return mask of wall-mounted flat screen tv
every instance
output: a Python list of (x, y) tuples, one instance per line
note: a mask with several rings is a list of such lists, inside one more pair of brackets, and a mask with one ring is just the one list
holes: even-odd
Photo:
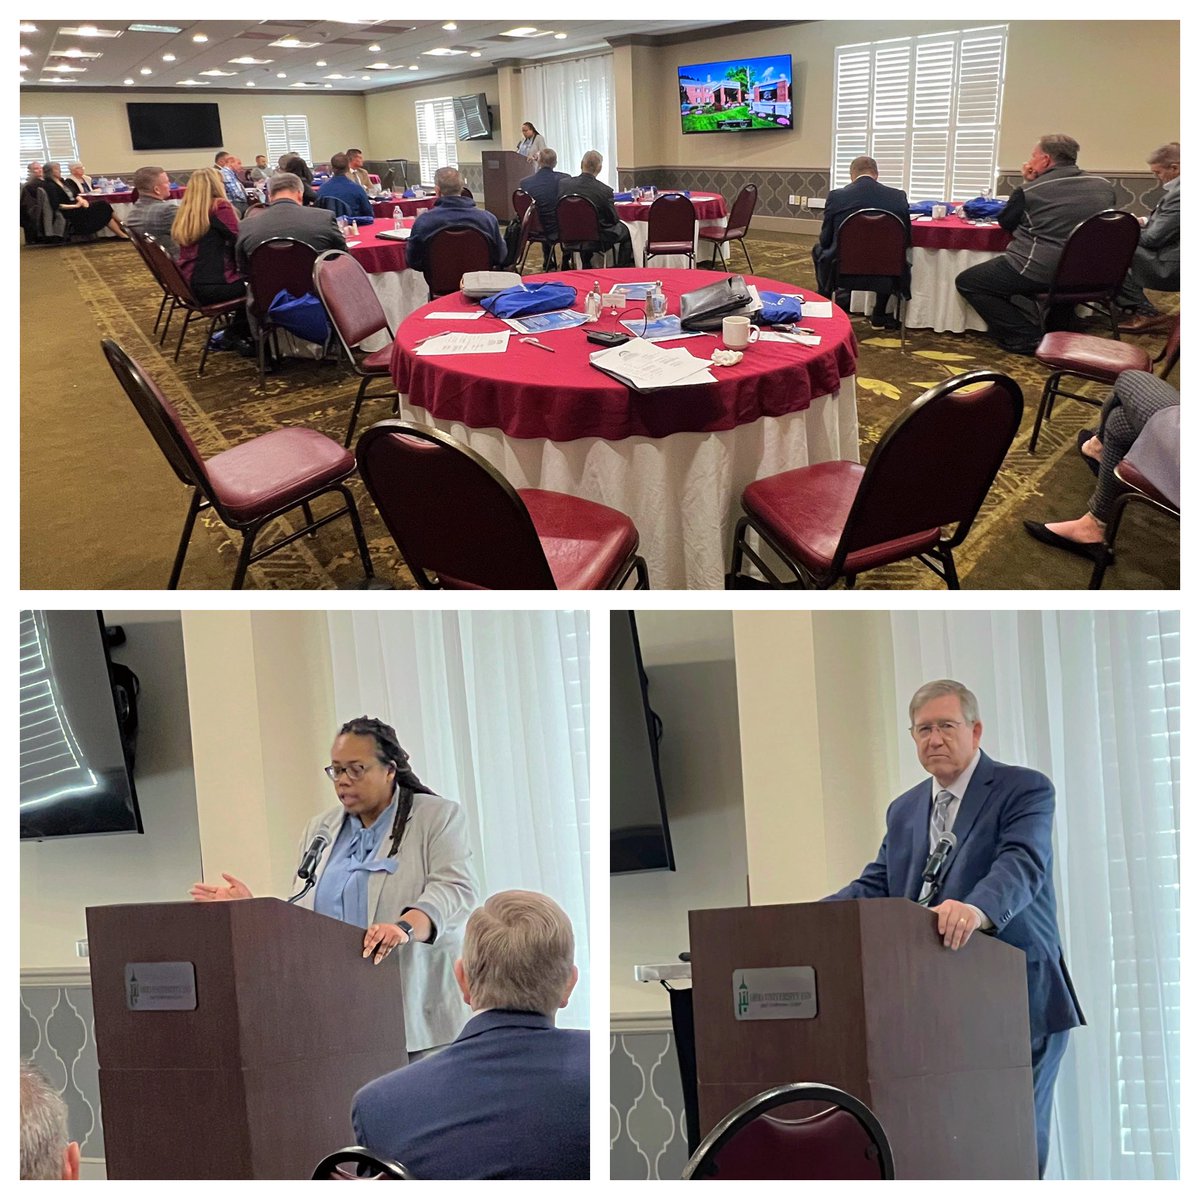
[(678, 68), (681, 122), (683, 134), (793, 128), (792, 89), (792, 56), (785, 54), (682, 66)]
[(144, 151), (183, 149), (220, 149), (223, 144), (219, 107), (217, 103), (127, 103), (126, 107), (133, 149)]
[(20, 686), (20, 835), (23, 840), (110, 833), (142, 833), (143, 829), (132, 776), (132, 730), (136, 725), (135, 683), (121, 683), (135, 677), (111, 663), (102, 615), (95, 611), (25, 611), (21, 613)]
[(491, 114), (485, 92), (473, 95), (453, 98), (453, 107), (455, 119), (457, 140), (461, 141), (492, 139), (493, 133)]

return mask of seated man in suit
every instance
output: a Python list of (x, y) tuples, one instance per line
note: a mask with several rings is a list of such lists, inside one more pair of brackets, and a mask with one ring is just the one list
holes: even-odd
[[(566, 173), (557, 171), (557, 153), (554, 149), (544, 148), (537, 155), (538, 171), (520, 181), (520, 188), (532, 196), (537, 206), (542, 229), (550, 239), (558, 238), (556, 208), (559, 197), (560, 182), (570, 178)], [(543, 270), (549, 271), (555, 268), (553, 244), (544, 246)]]
[[(821, 232), (812, 252), (817, 276), (817, 290), (824, 295), (830, 295), (836, 278), (838, 233), (843, 222), (855, 211), (873, 208), (893, 213), (903, 222), (906, 232), (909, 227), (909, 203), (905, 191), (879, 184), (877, 162), (870, 156), (858, 156), (849, 166), (850, 184), (831, 192), (826, 201)], [(876, 298), (870, 321), (875, 328), (899, 329), (899, 320), (886, 314), (894, 283), (886, 277), (874, 277), (869, 281), (865, 280), (863, 290), (874, 290)], [(840, 288), (835, 302), (844, 309), (849, 308), (849, 292)], [(874, 282), (872, 287), (865, 287), (866, 282)]]
[(172, 258), (179, 259), (179, 248), (171, 237), (171, 228), (179, 208), (178, 202), (170, 199), (170, 179), (165, 169), (158, 166), (143, 166), (136, 171), (133, 177), (133, 186), (139, 195), (125, 219), (126, 227), (132, 231), (153, 236), (168, 252)]
[(1176, 292), (1180, 289), (1180, 146), (1177, 141), (1161, 146), (1148, 160), (1152, 172), (1163, 186), (1164, 194), (1150, 215), (1143, 219), (1144, 227), (1126, 280), (1117, 298), (1118, 305), (1133, 311), (1133, 317), (1118, 327), (1120, 332), (1145, 333), (1169, 327), (1176, 317), (1172, 315), (1160, 315), (1147, 298), (1143, 289)]
[[(919, 761), (931, 776), (894, 800), (887, 811), (885, 836), (877, 857), (856, 880), (827, 899), (902, 897), (932, 905), (945, 946), (957, 951), (978, 929), (1022, 950), (1026, 956), (1035, 1118), (1039, 1176), (1045, 1173), (1054, 1085), (1070, 1029), (1085, 1023), (1061, 951), (1053, 883), (1052, 834), (1055, 800), (1053, 783), (1035, 770), (993, 762), (979, 747), (983, 728), (975, 695), (955, 680), (938, 680), (919, 687), (910, 704), (910, 728)], [(958, 839), (936, 893), (921, 880), (925, 862), (940, 837), (951, 830)]]
[(363, 187), (364, 191), (368, 191), (372, 185), (369, 172), (364, 167), (364, 158), (362, 150), (357, 148), (350, 148), (344, 153), (348, 161), (349, 177)]
[(261, 244), (271, 238), (293, 238), (313, 247), (319, 253), (329, 249), (346, 249), (346, 242), (333, 214), (325, 209), (302, 206), (304, 182), (295, 174), (279, 171), (269, 181), (269, 203), (267, 207), (255, 210), (240, 226), (235, 252), (239, 269), (247, 273), (249, 255)]
[(244, 215), (250, 200), (243, 181), (243, 169), (240, 161), (236, 156), (220, 149), (213, 158), (224, 183), (227, 197), (240, 217)]
[(419, 214), (415, 220), (406, 243), (406, 266), (422, 272), (428, 267), (428, 244), (436, 233), (445, 228), (475, 228), (485, 235), (489, 242), (492, 268), (502, 266), (507, 256), (507, 248), (496, 217), (491, 213), (477, 207), (473, 199), (462, 195), (464, 183), (461, 173), (454, 167), (443, 167), (436, 171), (434, 180), (438, 195), (433, 207)]
[(64, 1101), (39, 1070), (30, 1063), (22, 1062), (20, 1070), (20, 1179), (25, 1180), (51, 1179), (74, 1180), (79, 1179), (80, 1149), (78, 1143), (68, 1140), (67, 1111)]
[(421, 1179), (586, 1179), (589, 1174), (589, 1036), (586, 1030), (556, 1030), (554, 1014), (567, 1003), (578, 978), (571, 924), (562, 909), (546, 895), (510, 890), (491, 897), (467, 919), (462, 953), (453, 970), (463, 997), (474, 1013), (457, 1039), (445, 1049), (371, 1082), (356, 1094), (351, 1114), (356, 1142), (381, 1156), (400, 1162)]
[[(592, 201), (599, 218), (601, 244), (607, 249), (616, 246), (616, 267), (634, 267), (634, 262), (630, 232), (616, 214), (613, 189), (598, 179), (603, 163), (602, 155), (593, 149), (582, 155), (580, 176), (562, 179), (559, 184), (559, 197), (574, 194), (581, 195)], [(581, 256), (584, 269), (592, 266), (592, 253), (585, 252)]]
[(333, 197), (345, 204), (347, 210), (346, 215), (354, 217), (373, 217), (373, 212), (367, 192), (355, 179), (350, 177), (348, 157), (344, 154), (339, 153), (333, 155), (330, 161), (332, 175), (317, 189), (318, 205), (325, 197)]

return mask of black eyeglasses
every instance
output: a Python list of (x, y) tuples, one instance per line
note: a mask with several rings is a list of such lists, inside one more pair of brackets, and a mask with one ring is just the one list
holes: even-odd
[(328, 765), (323, 768), (324, 773), (335, 783), (343, 773), (353, 782), (359, 781), (371, 767), (380, 764), (372, 763), (353, 762), (345, 765)]

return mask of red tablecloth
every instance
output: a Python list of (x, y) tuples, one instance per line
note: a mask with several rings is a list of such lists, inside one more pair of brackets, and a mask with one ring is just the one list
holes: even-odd
[[(548, 438), (559, 442), (588, 437), (615, 440), (633, 436), (663, 437), (680, 432), (712, 432), (807, 409), (814, 398), (838, 393), (842, 380), (855, 374), (857, 350), (848, 318), (834, 305), (832, 318), (804, 321), (823, 336), (822, 346), (811, 348), (781, 343), (757, 343), (735, 368), (715, 368), (717, 382), (639, 394), (589, 365), (587, 353), (602, 348), (585, 341), (588, 328), (624, 331), (616, 321), (641, 312), (633, 307), (615, 316), (606, 307), (598, 325), (540, 335), (555, 354), (520, 342), (515, 332), (504, 355), (424, 357), (413, 354), (416, 340), (449, 329), (455, 332), (494, 332), (507, 326), (489, 315), (469, 323), (423, 319), (430, 310), (468, 311), (476, 306), (456, 294), (420, 308), (401, 324), (395, 341), (391, 370), (398, 390), (437, 419), (458, 421), (477, 429), (499, 429), (512, 438)], [(608, 269), (528, 277), (564, 281), (578, 288), (578, 309), (595, 279), (604, 291), (616, 283), (647, 280), (647, 271)], [(670, 313), (679, 312), (679, 295), (722, 278), (719, 273), (690, 270), (655, 270), (652, 277), (662, 279)], [(683, 347), (705, 359), (722, 343), (715, 336), (664, 343), (666, 348)], [(747, 281), (769, 290), (799, 293), (801, 288), (747, 275)]]
[[(378, 236), (378, 230), (391, 231), (394, 225), (391, 219), (366, 226), (360, 226), (358, 235), (350, 235), (347, 242), (358, 243), (350, 246), (350, 252), (369, 274), (374, 274), (406, 270), (405, 242)], [(404, 226), (411, 227), (412, 219), (405, 219)]]
[(376, 200), (372, 201), (372, 209), (376, 217), (393, 217), (398, 209), (404, 217), (413, 217), (420, 211), (432, 207), (435, 201), (434, 196), (420, 199), (404, 199)]
[(970, 250), (982, 252), (1001, 252), (1006, 248), (1012, 236), (997, 225), (976, 225), (963, 221), (955, 215), (941, 219), (929, 220), (913, 220), (911, 226), (913, 246), (931, 250)]
[[(726, 216), (726, 208), (723, 196), (719, 194), (693, 191), (690, 197), (698, 221), (715, 221)], [(643, 201), (627, 202), (614, 202), (618, 217), (623, 221), (647, 221), (652, 201), (648, 200)], [(665, 194), (661, 190), (659, 195)]]
[[(110, 204), (131, 204), (135, 202), (133, 189), (125, 192), (101, 193), (91, 193), (86, 196), (89, 201), (101, 200), (106, 201)], [(170, 199), (180, 199), (184, 194), (185, 189), (181, 187), (171, 187), (170, 194)]]

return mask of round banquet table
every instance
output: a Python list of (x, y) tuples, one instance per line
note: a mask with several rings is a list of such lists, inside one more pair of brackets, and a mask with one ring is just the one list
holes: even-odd
[[(441, 332), (495, 332), (508, 327), (488, 314), (474, 321), (439, 320), (430, 314), (478, 310), (458, 294), (426, 304), (399, 327), (391, 370), (407, 419), (436, 426), (480, 453), (515, 486), (559, 490), (609, 505), (631, 516), (638, 527), (654, 588), (722, 588), (743, 488), (757, 478), (817, 461), (859, 458), (855, 378), (857, 350), (848, 318), (834, 306), (831, 318), (804, 320), (823, 338), (820, 347), (758, 342), (735, 368), (713, 368), (717, 382), (638, 393), (588, 364), (587, 326), (538, 335), (555, 353), (521, 343), (513, 332), (505, 355), (422, 356), (414, 353), (417, 340)], [(594, 279), (603, 289), (648, 278), (645, 270), (604, 269), (525, 277), (563, 281), (577, 287), (579, 308)], [(679, 314), (679, 295), (724, 277), (710, 271), (653, 269), (667, 293), (669, 313)], [(684, 347), (705, 360), (720, 343), (716, 336), (663, 343), (666, 348)], [(614, 330), (619, 317), (640, 314), (640, 305), (616, 314), (606, 306), (596, 329)], [(821, 298), (787, 284), (748, 276), (746, 281), (767, 289)]]
[[(352, 256), (364, 267), (393, 329), (397, 328), (405, 318), (428, 300), (428, 284), (420, 272), (406, 268), (406, 242), (379, 237), (379, 231), (392, 231), (394, 219), (377, 220), (374, 225), (359, 226), (359, 233), (348, 237), (348, 248)], [(362, 344), (368, 352), (384, 348), (387, 344), (387, 333), (379, 333)], [(411, 228), (413, 220), (405, 217), (401, 224), (406, 228)]]
[(378, 217), (392, 218), (398, 210), (403, 217), (415, 217), (418, 212), (432, 207), (435, 201), (435, 197), (405, 199), (397, 198), (385, 200), (372, 200), (371, 204), (374, 215)]
[[(615, 202), (617, 215), (630, 231), (635, 263), (642, 263), (647, 237), (649, 213), (652, 201), (646, 199), (641, 201)], [(690, 197), (696, 213), (696, 235), (694, 239), (694, 251), (699, 252), (699, 231), (701, 227), (723, 228), (728, 217), (722, 194), (693, 191)], [(666, 268), (688, 268), (688, 259), (682, 255), (663, 255), (651, 259), (651, 266)], [(659, 196), (668, 193), (660, 190)]]
[[(912, 242), (912, 294), (906, 308), (906, 325), (910, 328), (926, 328), (941, 332), (960, 332), (986, 329), (986, 324), (958, 293), (954, 283), (957, 275), (968, 268), (990, 260), (1003, 252), (1012, 236), (995, 224), (974, 224), (952, 216), (941, 219), (914, 217), (911, 224)], [(853, 292), (850, 309), (855, 312), (869, 312), (873, 304), (874, 293)]]

